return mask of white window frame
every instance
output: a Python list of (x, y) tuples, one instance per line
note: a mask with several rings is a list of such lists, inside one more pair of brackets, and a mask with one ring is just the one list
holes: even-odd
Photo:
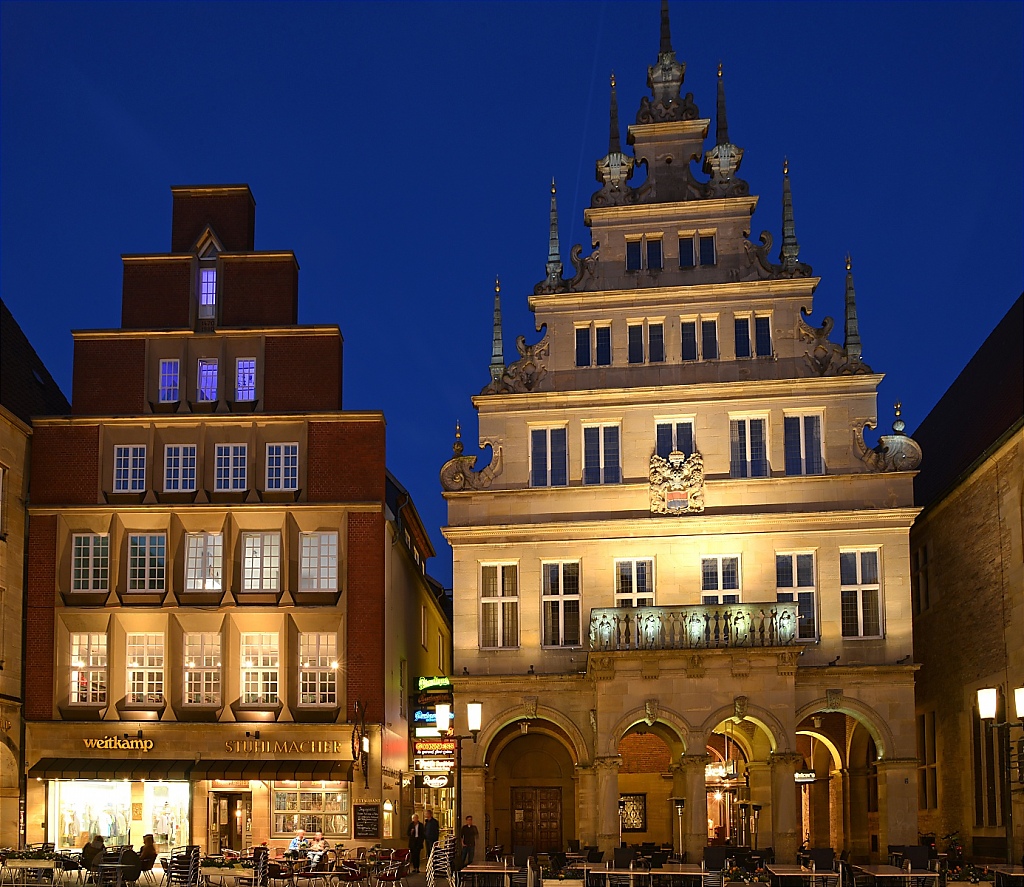
[[(582, 645), (581, 575), (581, 562), (577, 560), (541, 561), (541, 589), (542, 611), (541, 616), (542, 646), (554, 648), (566, 647), (574, 648)], [(566, 567), (575, 568), (575, 592), (566, 592)], [(566, 605), (575, 606), (576, 612), (575, 618), (566, 616)], [(566, 632), (567, 624), (575, 628), (575, 641), (572, 640), (572, 632)], [(557, 637), (552, 636), (556, 626), (548, 623), (557, 620)], [(549, 611), (553, 614), (555, 620), (549, 620), (548, 615)]]
[(167, 569), (167, 533), (152, 532), (154, 533), (128, 533), (128, 591), (133, 592), (164, 591), (166, 587)]
[[(732, 553), (720, 555), (701, 555), (701, 589), (702, 603), (708, 605), (734, 603), (742, 603), (742, 559), (739, 554)], [(726, 588), (726, 562), (735, 562), (736, 588)], [(707, 577), (706, 566), (711, 564), (715, 566), (715, 582), (713, 586), (706, 584)]]
[(248, 487), (247, 467), (248, 463), (248, 453), (247, 444), (242, 443), (215, 444), (215, 490), (221, 492), (231, 492), (246, 491)]
[(71, 588), (72, 592), (97, 592), (110, 591), (110, 538), (108, 534), (72, 534), (72, 579)]
[[(582, 450), (582, 479), (584, 485), (618, 484), (623, 482), (622, 461), (622, 444), (621, 423), (617, 421), (612, 422), (588, 423), (583, 424), (581, 438)], [(588, 462), (587, 457), (587, 431), (591, 429), (598, 429), (598, 468), (600, 475), (600, 479), (596, 481), (587, 479)], [(613, 466), (606, 456), (606, 440), (605, 429), (615, 428), (617, 455)], [(617, 477), (609, 480), (609, 471), (610, 467), (614, 467)]]
[(114, 493), (129, 492), (142, 492), (146, 490), (146, 472), (147, 450), (146, 445), (115, 445), (114, 450), (114, 462), (113, 489)]
[[(196, 398), (197, 403), (216, 403), (219, 399), (219, 362), (217, 358), (207, 357), (201, 357), (197, 359)], [(213, 387), (211, 391), (208, 383), (212, 376)]]
[(242, 533), (243, 564), (242, 591), (278, 591), (281, 586), (282, 539), (280, 531), (256, 531)]
[(338, 651), (338, 634), (334, 632), (300, 632), (299, 639), (299, 705), (304, 708), (329, 707), (336, 707), (338, 703), (337, 676), (339, 666)]
[(688, 425), (690, 429), (690, 435), (692, 450), (688, 455), (698, 452), (695, 434), (695, 416), (683, 416), (681, 417), (655, 417), (655, 452), (662, 456), (662, 458), (667, 458), (668, 454), (659, 451), (659, 430), (663, 427), (670, 427), (671, 447), (670, 451), (686, 452), (680, 448), (678, 425)]
[[(818, 624), (817, 558), (814, 550), (776, 551), (776, 594), (778, 602), (792, 602), (798, 604), (798, 624), (795, 636), (798, 641), (816, 641), (818, 637)], [(779, 563), (780, 559), (788, 559), (793, 583), (788, 586), (780, 584), (779, 575)], [(801, 579), (799, 567), (800, 558), (811, 558), (811, 585), (800, 584)], [(809, 618), (811, 623), (809, 629), (805, 620)], [(802, 601), (800, 596), (807, 596)]]
[(266, 485), (265, 489), (293, 491), (298, 489), (298, 454), (299, 448), (297, 442), (275, 442), (266, 444)]
[(215, 319), (217, 303), (217, 272), (215, 264), (200, 268), (199, 279), (199, 318), (204, 319)]
[(103, 633), (73, 632), (69, 638), (70, 665), (69, 670), (70, 683), (69, 704), (75, 706), (92, 706), (106, 704), (108, 692), (107, 669), (108, 665), (107, 644), (107, 635)]
[[(827, 474), (824, 453), (824, 410), (803, 410), (801, 411), (785, 411), (783, 421), (783, 437), (784, 465), (787, 476), (822, 476)], [(789, 468), (789, 449), (790, 437), (787, 431), (786, 420), (798, 419), (799, 425), (799, 431), (797, 443), (799, 447), (799, 471), (790, 473)], [(807, 418), (817, 419), (817, 441), (818, 449), (817, 458), (821, 470), (815, 471), (808, 470), (813, 467), (812, 459), (807, 450)]]
[(158, 397), (159, 403), (177, 403), (180, 399), (180, 361), (176, 359), (161, 359), (159, 363), (159, 376)]
[(185, 592), (191, 592), (222, 589), (223, 553), (223, 533), (186, 533)]
[[(546, 427), (529, 427), (529, 438), (530, 460), (529, 464), (530, 486), (538, 488), (542, 487), (563, 486), (568, 485), (568, 467), (569, 457), (568, 428), (564, 425)], [(537, 470), (540, 466), (535, 465), (535, 461), (539, 459), (539, 455), (535, 447), (535, 438), (536, 434), (543, 434), (545, 443), (544, 466), (544, 480), (541, 484), (536, 482)], [(563, 449), (564, 461), (561, 466), (554, 466), (554, 456), (552, 444), (552, 432), (559, 432), (564, 433), (564, 440)], [(557, 483), (553, 480), (554, 468), (561, 468), (564, 479)]]
[[(747, 479), (770, 478), (772, 473), (771, 460), (771, 429), (768, 412), (761, 413), (741, 413), (729, 415), (730, 478), (737, 479)], [(751, 424), (755, 420), (764, 424), (765, 473), (756, 475), (752, 473), (754, 464), (751, 455)], [(732, 427), (734, 422), (745, 422), (743, 431), (745, 455), (745, 474), (733, 474), (732, 447)]]
[[(881, 580), (882, 576), (882, 549), (869, 547), (857, 549), (840, 549), (840, 624), (843, 640), (860, 638), (875, 639), (885, 637), (883, 592)], [(856, 568), (855, 583), (843, 582), (842, 567), (844, 555), (854, 555)], [(877, 632), (869, 632), (870, 626), (865, 626), (865, 601), (873, 594), (877, 623)], [(855, 603), (857, 611), (857, 633), (847, 633), (845, 614), (847, 602), (852, 599)], [(875, 566), (876, 574), (874, 582), (864, 582), (863, 565), (865, 554), (873, 554), (875, 558)]]
[[(511, 649), (519, 647), (520, 611), (519, 562), (489, 562), (480, 564), (479, 584), (480, 592), (480, 649)], [(506, 594), (506, 570), (513, 578), (515, 594)], [(493, 593), (488, 593), (490, 589), (489, 571), (494, 570)], [(493, 611), (493, 634), (486, 628), (492, 621), (487, 615)]]
[(184, 634), (183, 640), (184, 660), (184, 697), (183, 701), (185, 706), (203, 706), (220, 705), (222, 698), (221, 645), (221, 635), (217, 632), (192, 632)]
[(279, 634), (275, 632), (241, 633), (240, 646), (241, 657), (240, 680), (243, 705), (276, 706), (280, 702), (279, 667)]
[(300, 532), (300, 554), (299, 589), (305, 591), (337, 591), (339, 578), (339, 533), (335, 531)]
[(197, 448), (195, 444), (167, 444), (164, 448), (164, 479), (163, 488), (164, 492), (195, 492), (197, 484)]
[[(238, 357), (236, 361), (235, 386), (235, 402), (253, 402), (256, 398), (256, 357)], [(251, 367), (247, 366), (243, 368), (243, 364), (251, 364)]]
[[(614, 592), (615, 608), (628, 608), (651, 607), (656, 605), (655, 558), (615, 558), (614, 563)], [(638, 589), (639, 565), (645, 565), (649, 580), (649, 588), (644, 590)]]
[(131, 705), (161, 704), (164, 700), (164, 635), (160, 633), (129, 633), (126, 637), (126, 682), (127, 702)]

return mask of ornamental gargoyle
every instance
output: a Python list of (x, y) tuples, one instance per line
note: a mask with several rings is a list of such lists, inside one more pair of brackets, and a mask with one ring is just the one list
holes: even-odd
[(697, 451), (687, 458), (681, 451), (672, 451), (667, 458), (652, 453), (649, 470), (650, 508), (653, 514), (699, 513), (704, 511), (704, 480), (702, 455)]

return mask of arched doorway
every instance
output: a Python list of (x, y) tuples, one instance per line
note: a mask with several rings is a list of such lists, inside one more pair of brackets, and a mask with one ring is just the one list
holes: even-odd
[(672, 806), (673, 784), (671, 777), (672, 751), (665, 738), (644, 724), (631, 728), (618, 743), (618, 753), (621, 761), (618, 772), (621, 837), (621, 843), (667, 845), (672, 844), (675, 812)]

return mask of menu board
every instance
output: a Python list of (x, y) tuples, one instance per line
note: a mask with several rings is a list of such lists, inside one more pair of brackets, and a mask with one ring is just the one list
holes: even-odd
[(354, 838), (380, 838), (380, 806), (376, 804), (354, 804)]

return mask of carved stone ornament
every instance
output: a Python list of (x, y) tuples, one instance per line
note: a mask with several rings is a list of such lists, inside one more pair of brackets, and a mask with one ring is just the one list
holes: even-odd
[(904, 433), (905, 426), (900, 416), (901, 404), (896, 404), (896, 420), (893, 424), (893, 434), (880, 436), (878, 445), (872, 449), (868, 447), (864, 439), (863, 430), (865, 426), (874, 428), (875, 424), (867, 420), (858, 420), (853, 429), (854, 438), (853, 445), (858, 456), (873, 472), (912, 471), (919, 467), (923, 458), (923, 453), (919, 444)]
[(820, 328), (811, 327), (802, 316), (798, 321), (798, 335), (801, 341), (808, 343), (811, 347), (805, 354), (805, 360), (815, 374), (821, 376), (833, 376), (871, 374), (873, 369), (858, 358), (851, 358), (843, 347), (829, 341), (829, 335), (834, 325), (834, 320), (830, 317), (825, 317)]
[(653, 99), (649, 97), (642, 97), (641, 104), (636, 117), (636, 124), (658, 123), (685, 120), (697, 120), (700, 115), (693, 98), (693, 93), (686, 93), (684, 97), (680, 97), (677, 85), (675, 97), (667, 99)]
[(597, 268), (600, 258), (600, 251), (596, 248), (587, 258), (582, 258), (582, 244), (577, 244), (572, 247), (570, 254), (570, 260), (576, 272), (573, 278), (567, 282), (570, 291), (585, 291), (597, 289)]
[(763, 230), (759, 238), (760, 246), (756, 246), (749, 240), (742, 241), (750, 268), (747, 279), (789, 279), (810, 277), (813, 273), (812, 266), (798, 261), (790, 268), (786, 268), (782, 265), (773, 263), (769, 257), (773, 244), (773, 237), (769, 231)]
[(444, 492), (454, 492), (466, 490), (479, 490), (488, 488), (494, 477), (500, 475), (502, 468), (502, 450), (500, 446), (494, 451), (491, 463), (485, 468), (477, 471), (473, 470), (478, 456), (464, 456), (460, 429), (456, 428), (456, 440), (453, 446), (454, 457), (445, 463), (440, 472), (440, 481)]
[(734, 698), (734, 713), (733, 717), (736, 722), (743, 721), (746, 717), (748, 709), (748, 697), (741, 695)]
[(522, 697), (524, 717), (528, 719), (532, 719), (536, 718), (537, 714), (538, 697), (534, 696)]
[(547, 373), (547, 362), (549, 355), (549, 339), (545, 329), (545, 334), (540, 341), (533, 345), (526, 345), (524, 336), (517, 337), (516, 346), (521, 358), (506, 368), (500, 379), (494, 381), (482, 390), (480, 394), (499, 394), (532, 392), (537, 389)]
[(651, 727), (658, 719), (659, 710), (658, 699), (647, 699), (644, 704), (644, 709), (645, 713), (644, 720)]
[(598, 730), (597, 712), (592, 708), (589, 712), (589, 721), (592, 732), (596, 737)]
[(656, 453), (652, 454), (649, 469), (650, 509), (653, 514), (699, 513), (704, 511), (704, 479), (702, 454), (695, 452), (688, 458), (681, 452), (673, 450), (666, 459)]
[(843, 689), (826, 689), (826, 697), (825, 710), (830, 711), (837, 711), (842, 707), (843, 701)]
[(706, 673), (706, 669), (704, 665), (703, 657), (697, 653), (691, 655), (686, 667), (687, 676), (690, 678), (697, 678), (704, 677)]

